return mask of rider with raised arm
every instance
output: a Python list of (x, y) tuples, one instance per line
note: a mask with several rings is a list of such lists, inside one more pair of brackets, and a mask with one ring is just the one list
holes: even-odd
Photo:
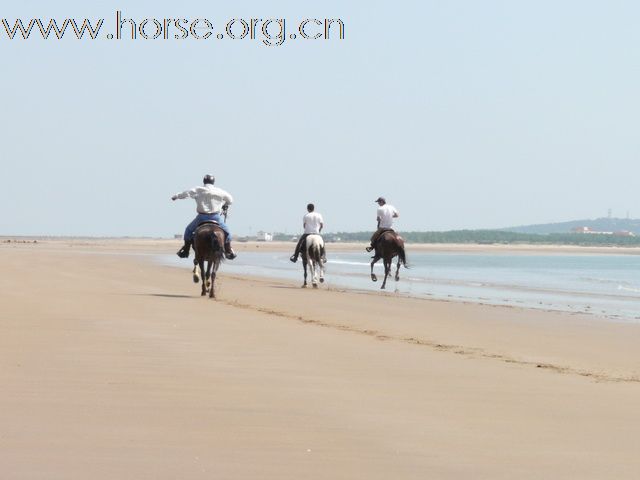
[[(304, 232), (301, 236), (298, 242), (294, 254), (289, 258), (293, 263), (297, 262), (298, 257), (306, 241), (307, 236), (313, 234), (320, 234), (324, 226), (322, 214), (314, 211), (316, 207), (311, 202), (307, 206), (307, 214), (304, 215), (303, 220), (303, 224)], [(323, 245), (322, 250), (322, 257), (323, 263), (326, 263), (325, 249)]]
[(375, 248), (375, 244), (382, 233), (389, 230), (393, 231), (392, 227), (393, 225), (393, 219), (398, 217), (399, 213), (396, 208), (386, 203), (385, 198), (379, 197), (374, 203), (378, 203), (379, 207), (377, 210), (377, 231), (372, 236), (370, 242), (371, 242), (370, 246), (366, 247), (366, 251), (370, 252)]
[(184, 234), (184, 245), (176, 254), (183, 259), (188, 257), (196, 228), (203, 222), (211, 221), (216, 222), (225, 233), (225, 257), (232, 260), (237, 257), (231, 246), (231, 234), (227, 226), (220, 215), (221, 211), (226, 211), (228, 207), (233, 201), (232, 196), (227, 192), (217, 187), (214, 187), (215, 179), (212, 175), (206, 175), (203, 179), (203, 186), (198, 186), (191, 189), (174, 195), (170, 198), (174, 201), (178, 199), (192, 198), (196, 201), (197, 207), (197, 215), (194, 219), (186, 228)]

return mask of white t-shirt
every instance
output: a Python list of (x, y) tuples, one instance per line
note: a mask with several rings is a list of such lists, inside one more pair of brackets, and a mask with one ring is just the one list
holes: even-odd
[(323, 222), (322, 215), (315, 211), (306, 214), (303, 218), (304, 230), (304, 234), (320, 234), (320, 227)]
[(386, 204), (377, 208), (377, 217), (379, 220), (379, 228), (392, 228), (394, 215), (399, 216), (399, 214), (395, 207), (388, 204)]

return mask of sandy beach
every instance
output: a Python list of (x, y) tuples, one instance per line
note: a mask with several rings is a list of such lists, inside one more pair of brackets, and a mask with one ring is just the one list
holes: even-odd
[[(579, 315), (401, 297), (381, 292), (350, 292), (328, 285), (318, 290), (301, 290), (299, 284), (227, 275), (222, 266), (217, 301), (201, 298), (186, 269), (157, 265), (141, 253), (174, 253), (178, 240), (62, 240), (0, 244), (0, 385), (0, 479), (17, 479), (497, 479), (640, 478), (640, 460), (635, 443), (640, 427), (640, 324), (603, 321)], [(238, 244), (238, 249), (288, 248), (292, 245)], [(577, 247), (570, 252), (589, 253)]]

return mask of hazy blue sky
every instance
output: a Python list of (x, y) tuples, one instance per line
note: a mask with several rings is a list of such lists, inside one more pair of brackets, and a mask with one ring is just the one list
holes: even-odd
[(228, 221), (233, 232), (245, 234), (260, 230), (298, 232), (307, 201), (313, 201), (324, 215), (327, 231), (374, 229), (376, 196), (383, 195), (400, 210), (399, 231), (497, 227), (602, 216), (612, 207), (614, 215), (640, 217), (637, 192), (640, 154), (640, 3), (633, 1), (544, 0), (518, 1), (255, 1), (156, 1), (127, 2), (3, 2), (0, 18), (105, 18), (104, 31), (113, 31), (117, 8), (128, 18), (208, 18), (218, 33), (229, 18), (286, 18), (289, 34), (303, 18), (342, 18), (347, 28), (343, 41), (288, 41), (280, 47), (267, 47), (258, 40), (82, 40), (9, 40), (0, 26), (2, 107), (0, 111), (1, 173), (0, 234), (135, 235), (167, 236), (181, 231), (194, 214), (194, 201), (170, 202), (170, 195), (200, 183), (203, 174), (211, 172), (236, 199)]

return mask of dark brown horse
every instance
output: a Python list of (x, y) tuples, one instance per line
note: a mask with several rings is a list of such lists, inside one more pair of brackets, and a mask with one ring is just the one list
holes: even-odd
[[(205, 296), (208, 290), (209, 298), (215, 298), (215, 283), (216, 273), (220, 264), (224, 257), (224, 242), (225, 238), (224, 231), (215, 223), (209, 222), (201, 225), (196, 229), (193, 242), (195, 257), (194, 262), (193, 279), (196, 284), (201, 280), (202, 284), (201, 296)], [(201, 271), (199, 276), (197, 270), (198, 266)], [(207, 262), (206, 271), (204, 263)]]
[(373, 268), (375, 263), (382, 258), (384, 266), (385, 274), (381, 289), (385, 289), (387, 278), (390, 273), (392, 261), (394, 257), (398, 257), (395, 279), (397, 282), (399, 279), (399, 271), (401, 263), (407, 268), (406, 257), (404, 246), (404, 240), (392, 229), (381, 234), (375, 244), (375, 254), (372, 258), (371, 265), (371, 278), (373, 282), (377, 281), (377, 277), (373, 272)]

